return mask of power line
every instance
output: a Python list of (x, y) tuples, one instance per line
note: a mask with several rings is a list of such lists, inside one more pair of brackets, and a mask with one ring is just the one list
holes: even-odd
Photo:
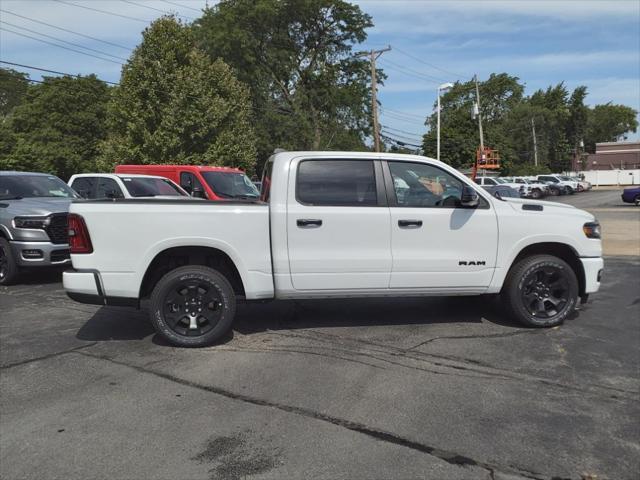
[(418, 62), (447, 74), (453, 75), (460, 78), (466, 78), (466, 76), (461, 74), (450, 71), (437, 66), (422, 59), (406, 52), (394, 46), (393, 48), (402, 54)]
[[(135, 6), (149, 9), (154, 11), (159, 12), (165, 15), (169, 15), (172, 13), (157, 8), (142, 4), (129, 0), (119, 0), (122, 2), (130, 4)], [(178, 14), (175, 14), (178, 16), (186, 19), (192, 21), (194, 20), (194, 18)]]
[(0, 24), (4, 24), (16, 28), (38, 35), (48, 38), (70, 45), (81, 48), (103, 55), (121, 60), (126, 61), (127, 59), (120, 57), (98, 50), (88, 47), (72, 42), (67, 41), (54, 36), (49, 35), (17, 25), (4, 21), (0, 21)]
[(384, 135), (381, 137), (385, 139), (392, 142), (399, 146), (409, 146), (414, 147), (420, 149), (422, 148), (422, 145), (419, 145), (410, 143), (400, 140), (394, 138), (389, 136)]
[(406, 66), (398, 64), (388, 59), (384, 59), (384, 63), (392, 65), (396, 69), (407, 75), (413, 76), (427, 81), (435, 84), (442, 83), (444, 80), (440, 78), (426, 74), (422, 72), (418, 71)]
[(84, 9), (100, 13), (119, 17), (135, 21), (141, 22), (146, 24), (151, 23), (151, 21), (129, 16), (107, 11), (90, 7), (84, 5), (80, 5), (70, 2), (63, 0), (52, 0), (59, 3)]
[(392, 135), (401, 139), (407, 140), (412, 142), (419, 141), (420, 139), (408, 137), (403, 135), (392, 132), (390, 132), (383, 128), (383, 130), (382, 131), (388, 135)]
[(420, 115), (402, 111), (396, 110), (386, 107), (382, 108), (383, 111), (392, 112), (398, 114), (416, 118), (421, 120), (424, 121), (425, 117), (424, 115)]
[(398, 129), (384, 125), (382, 125), (382, 127), (387, 129), (414, 136), (418, 138), (420, 138), (424, 135), (419, 133), (409, 132), (404, 130)]
[(184, 8), (195, 11), (199, 13), (202, 13), (202, 10), (185, 5), (166, 0), (159, 0), (161, 1), (168, 4), (182, 8)]
[[(74, 77), (79, 78), (84, 77), (81, 75), (76, 75), (58, 71), (32, 66), (17, 63), (6, 61), (0, 60), (0, 63), (39, 71), (61, 75)], [(120, 83), (97, 79), (105, 83), (117, 86)], [(33, 80), (35, 82), (44, 83), (39, 81)]]
[(397, 121), (405, 123), (409, 125), (424, 127), (424, 123), (416, 121), (417, 120), (409, 120), (409, 119), (398, 116), (397, 117), (392, 115), (393, 114), (385, 113), (383, 111), (382, 115), (386, 118), (392, 119), (395, 121)]
[[(84, 78), (82, 75), (72, 74), (54, 70), (22, 64), (0, 60), (0, 63), (14, 66), (18, 66), (29, 69), (50, 73), (78, 78)], [(274, 110), (279, 113), (284, 114), (291, 114), (292, 112), (278, 106), (268, 107), (262, 107), (252, 106), (252, 109), (265, 111), (268, 110), (270, 111)], [(159, 93), (169, 94), (171, 92), (154, 88), (149, 88), (149, 90)], [(96, 79), (102, 82), (116, 86), (120, 86), (119, 83), (107, 81), (96, 77)], [(187, 97), (197, 99), (201, 99), (198, 95), (186, 94)], [(41, 81), (32, 80), (36, 83), (45, 83)]]
[(84, 34), (44, 22), (28, 17), (5, 10), (1, 9), (0, 8), (0, 12), (5, 13), (36, 23), (56, 29), (69, 33), (70, 33), (89, 39), (126, 50), (131, 51), (129, 47), (124, 46)]
[(17, 32), (4, 28), (0, 27), (0, 30), (8, 32), (20, 36), (27, 38), (60, 48), (77, 53), (88, 56), (120, 65), (122, 65), (122, 63), (116, 61), (78, 50), (74, 49), (68, 47), (44, 40), (25, 34)]

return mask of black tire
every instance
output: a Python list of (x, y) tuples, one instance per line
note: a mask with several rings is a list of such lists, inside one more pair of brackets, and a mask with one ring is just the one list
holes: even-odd
[(640, 206), (640, 195), (639, 195), (635, 197), (634, 202), (636, 206)]
[(527, 326), (534, 327), (552, 327), (560, 324), (574, 311), (578, 301), (579, 289), (577, 278), (572, 268), (565, 262), (559, 258), (549, 255), (534, 255), (518, 261), (510, 270), (505, 281), (502, 293), (507, 312), (515, 320)]
[(8, 241), (4, 238), (0, 238), (0, 285), (10, 285), (15, 282), (19, 272), (19, 268), (16, 263), (14, 256)]
[(226, 278), (219, 272), (206, 266), (183, 266), (170, 271), (159, 280), (152, 293), (150, 303), (150, 313), (151, 321), (158, 334), (174, 345), (182, 347), (201, 347), (210, 345), (223, 337), (231, 328), (235, 316), (236, 302), (234, 290)]
[(578, 192), (582, 192), (584, 191), (584, 187), (583, 187), (580, 185), (578, 185), (577, 190)]
[(533, 189), (531, 193), (531, 197), (534, 199), (538, 199), (542, 197), (542, 192), (538, 189)]
[(549, 190), (549, 194), (552, 196), (559, 196), (561, 194), (559, 189), (555, 188), (550, 188)]

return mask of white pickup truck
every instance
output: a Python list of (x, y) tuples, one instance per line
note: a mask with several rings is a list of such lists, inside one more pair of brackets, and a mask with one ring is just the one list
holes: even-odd
[(590, 213), (562, 204), (492, 196), (454, 169), (428, 157), (394, 154), (324, 152), (277, 152), (264, 166), (261, 201), (219, 202), (125, 199), (78, 201), (70, 205), (69, 236), (73, 269), (64, 273), (64, 287), (71, 298), (84, 303), (139, 306), (142, 299), (149, 299), (151, 321), (159, 334), (178, 346), (205, 346), (221, 338), (232, 326), (237, 300), (253, 300), (383, 296), (477, 295), (502, 293), (509, 316), (529, 326), (542, 327), (560, 324), (576, 307), (579, 300), (598, 290), (603, 267), (599, 224)]

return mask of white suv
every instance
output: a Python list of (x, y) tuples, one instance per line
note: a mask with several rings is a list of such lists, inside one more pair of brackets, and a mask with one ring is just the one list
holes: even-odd
[(73, 175), (69, 180), (68, 185), (72, 188), (82, 197), (87, 199), (116, 198), (146, 198), (150, 197), (161, 198), (176, 198), (189, 197), (188, 193), (172, 181), (164, 177), (147, 175), (95, 173)]

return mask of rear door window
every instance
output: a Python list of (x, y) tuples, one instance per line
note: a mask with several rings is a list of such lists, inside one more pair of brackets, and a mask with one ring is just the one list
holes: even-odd
[(95, 194), (94, 189), (96, 182), (96, 177), (81, 177), (76, 179), (72, 182), (71, 187), (83, 198), (90, 199), (95, 198)]
[(296, 194), (297, 200), (303, 204), (315, 206), (377, 206), (376, 182), (373, 161), (369, 160), (304, 160), (298, 165)]
[(110, 178), (98, 178), (96, 191), (95, 198), (125, 198), (121, 190), (116, 181)]

